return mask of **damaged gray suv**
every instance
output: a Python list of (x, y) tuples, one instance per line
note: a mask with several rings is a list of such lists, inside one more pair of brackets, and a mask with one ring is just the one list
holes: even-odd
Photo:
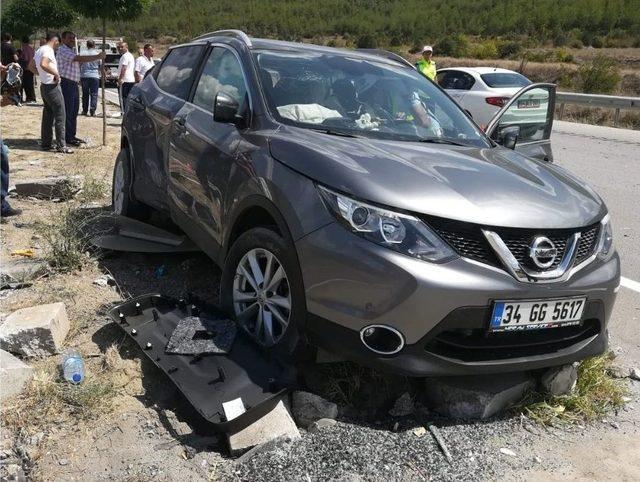
[(222, 268), (221, 302), (250, 336), (269, 349), (291, 353), (300, 348), (319, 347), (346, 358), (413, 376), (470, 374), (526, 370), (564, 364), (604, 352), (608, 342), (607, 326), (620, 280), (619, 258), (612, 244), (612, 228), (605, 204), (589, 186), (553, 163), (549, 140), (554, 108), (554, 85), (530, 84), (509, 100), (484, 131), (444, 92), (397, 55), (382, 51), (356, 51), (250, 38), (240, 31), (219, 31), (171, 48), (162, 60), (130, 94), (123, 122), (121, 149), (114, 169), (113, 204), (117, 213), (140, 218), (151, 208), (168, 213), (176, 224)]

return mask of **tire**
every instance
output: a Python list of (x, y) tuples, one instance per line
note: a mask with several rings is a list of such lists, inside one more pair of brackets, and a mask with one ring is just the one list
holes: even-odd
[[(303, 351), (303, 344), (301, 336), (301, 326), (306, 314), (306, 307), (302, 277), (294, 246), (274, 231), (263, 227), (248, 230), (237, 238), (228, 253), (223, 269), (221, 283), (221, 299), (224, 310), (234, 317), (241, 328), (260, 345), (268, 350), (284, 356), (290, 356)], [(270, 255), (273, 255), (270, 280), (275, 282), (279, 278), (277, 266), (283, 267), (284, 279), (270, 287), (266, 275), (262, 287), (252, 268), (251, 255), (263, 274), (267, 271), (266, 266)], [(262, 293), (255, 297), (255, 301), (239, 299), (239, 294), (246, 295), (250, 298), (252, 293), (257, 292), (252, 286), (256, 281)], [(241, 273), (241, 263), (252, 281)], [(286, 327), (282, 322), (282, 318), (288, 313)], [(267, 327), (272, 326), (270, 340)], [(285, 308), (287, 298), (289, 303), (289, 310)], [(262, 312), (262, 320), (258, 319)]]
[(112, 187), (112, 209), (115, 214), (124, 216), (140, 220), (146, 220), (150, 215), (150, 208), (136, 200), (133, 195), (132, 190), (131, 164), (127, 148), (122, 148), (117, 156), (114, 168)]

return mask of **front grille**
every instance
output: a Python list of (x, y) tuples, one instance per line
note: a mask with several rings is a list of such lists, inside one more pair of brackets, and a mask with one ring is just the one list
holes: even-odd
[(552, 270), (558, 267), (564, 255), (568, 239), (577, 232), (581, 232), (581, 238), (579, 242), (576, 254), (576, 262), (581, 262), (590, 256), (593, 252), (597, 243), (597, 237), (599, 229), (599, 223), (584, 228), (566, 229), (546, 229), (541, 230), (529, 229), (492, 227), (435, 217), (430, 217), (423, 219), (461, 256), (495, 266), (502, 265), (482, 232), (482, 228), (494, 231), (499, 235), (519, 263), (524, 267), (536, 271), (541, 271), (533, 262), (529, 255), (529, 248), (534, 238), (541, 235), (549, 238), (555, 245), (558, 250), (558, 254), (552, 266), (545, 270)]
[(597, 245), (598, 237), (600, 230), (600, 224), (596, 224), (582, 231), (582, 235), (578, 245), (575, 259), (577, 264), (583, 261), (592, 255)]
[(468, 258), (496, 266), (501, 266), (500, 262), (481, 230), (481, 226), (473, 224), (460, 222), (441, 218), (430, 218), (425, 220), (459, 255)]

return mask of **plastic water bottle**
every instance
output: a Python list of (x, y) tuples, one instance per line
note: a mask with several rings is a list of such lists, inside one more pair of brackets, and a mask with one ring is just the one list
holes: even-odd
[(62, 370), (64, 379), (73, 384), (79, 384), (84, 380), (85, 372), (84, 362), (80, 354), (76, 351), (70, 351), (65, 354), (62, 363)]

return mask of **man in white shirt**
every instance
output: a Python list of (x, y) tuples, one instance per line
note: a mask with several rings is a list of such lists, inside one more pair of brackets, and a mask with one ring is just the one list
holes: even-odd
[(146, 43), (144, 47), (143, 55), (139, 56), (136, 60), (135, 65), (135, 80), (137, 84), (142, 81), (147, 71), (151, 69), (154, 65), (153, 58), (154, 50), (151, 44)]
[(60, 79), (55, 53), (60, 43), (60, 36), (56, 33), (48, 33), (46, 39), (46, 43), (39, 48), (35, 54), (33, 61), (29, 66), (31, 71), (38, 74), (41, 84), (40, 88), (44, 106), (41, 127), (41, 146), (43, 150), (49, 150), (53, 147), (52, 143), (53, 137), (53, 128), (55, 124), (56, 142), (55, 150), (65, 154), (74, 152), (66, 146), (65, 135), (65, 119), (66, 115), (64, 99), (60, 85)]
[(120, 94), (123, 114), (126, 108), (126, 99), (131, 89), (135, 84), (135, 78), (134, 74), (135, 62), (133, 55), (128, 50), (128, 45), (125, 41), (118, 44), (118, 50), (121, 55), (118, 68), (119, 74), (118, 83), (120, 90)]

